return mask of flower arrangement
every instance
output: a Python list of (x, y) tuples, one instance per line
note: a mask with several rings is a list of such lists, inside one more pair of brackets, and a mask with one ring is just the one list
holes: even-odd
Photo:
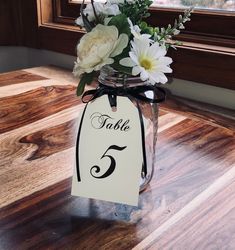
[(92, 82), (97, 72), (107, 65), (124, 75), (140, 76), (142, 81), (147, 81), (153, 85), (160, 83), (165, 84), (167, 81), (165, 74), (173, 72), (170, 66), (172, 59), (166, 55), (169, 48), (174, 46), (178, 42), (173, 42), (172, 37), (179, 34), (180, 30), (184, 29), (184, 23), (190, 20), (192, 9), (185, 10), (183, 17), (181, 14), (178, 20), (177, 19), (172, 27), (169, 23), (167, 28), (152, 27), (143, 20), (150, 15), (149, 8), (152, 3), (152, 0), (108, 0), (104, 3), (92, 1), (85, 6), (84, 1), (81, 6), (81, 16), (76, 20), (76, 24), (84, 28), (87, 32), (80, 40), (77, 46), (77, 60), (75, 64), (73, 72), (76, 77), (80, 78), (77, 94), (80, 95), (84, 92), (85, 85)]

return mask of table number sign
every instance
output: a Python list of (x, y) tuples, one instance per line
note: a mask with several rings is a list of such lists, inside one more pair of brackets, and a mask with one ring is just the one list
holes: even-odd
[(110, 106), (108, 95), (104, 95), (88, 103), (81, 116), (78, 134), (76, 152), (76, 166), (74, 172), (72, 186), (72, 195), (98, 199), (132, 205), (138, 205), (139, 188), (141, 171), (143, 164), (143, 154), (141, 126), (144, 126), (140, 119), (140, 115), (137, 107), (127, 97), (117, 96), (117, 107), (114, 111)]

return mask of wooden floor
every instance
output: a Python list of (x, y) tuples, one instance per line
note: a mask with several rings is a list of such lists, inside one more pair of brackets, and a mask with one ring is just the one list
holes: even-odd
[[(235, 116), (234, 111), (228, 111), (229, 115), (225, 118), (208, 111), (202, 110), (200, 104), (196, 106), (185, 100), (170, 99), (162, 105), (159, 120), (159, 135), (157, 149), (158, 166), (150, 185), (140, 196), (139, 207), (135, 207), (70, 196), (71, 178), (73, 172), (77, 118), (83, 106), (75, 94), (76, 82), (68, 71), (51, 67), (42, 67), (0, 75), (0, 250), (25, 249), (81, 249), (96, 250), (100, 249), (117, 250), (122, 249), (185, 250), (218, 249), (235, 250), (235, 242)], [(211, 106), (210, 110), (222, 110)]]

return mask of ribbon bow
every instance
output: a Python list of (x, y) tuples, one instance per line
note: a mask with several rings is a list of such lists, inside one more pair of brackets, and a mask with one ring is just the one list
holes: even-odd
[[(100, 84), (98, 88), (93, 90), (89, 90), (84, 93), (82, 97), (82, 102), (87, 103), (94, 100), (99, 97), (107, 94), (109, 99), (110, 105), (112, 107), (116, 107), (117, 105), (117, 96), (123, 96), (132, 97), (138, 100), (149, 103), (159, 103), (164, 101), (166, 96), (165, 90), (159, 87), (155, 86), (148, 85), (123, 88), (125, 87), (112, 87), (101, 84)], [(143, 94), (146, 92), (152, 92), (153, 94), (153, 98), (147, 97), (147, 96)], [(85, 98), (89, 96), (91, 97), (87, 100)]]

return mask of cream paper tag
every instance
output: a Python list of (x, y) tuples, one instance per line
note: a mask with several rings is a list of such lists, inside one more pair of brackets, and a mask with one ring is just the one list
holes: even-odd
[(77, 151), (78, 157), (78, 166), (75, 166), (72, 185), (72, 195), (103, 200), (137, 206), (138, 204), (140, 178), (143, 161), (143, 156), (141, 126), (138, 109), (127, 97), (123, 97), (117, 96), (117, 109), (115, 112), (111, 110), (107, 94), (89, 103), (86, 108), (83, 118), (80, 118), (80, 135), (78, 135)]

